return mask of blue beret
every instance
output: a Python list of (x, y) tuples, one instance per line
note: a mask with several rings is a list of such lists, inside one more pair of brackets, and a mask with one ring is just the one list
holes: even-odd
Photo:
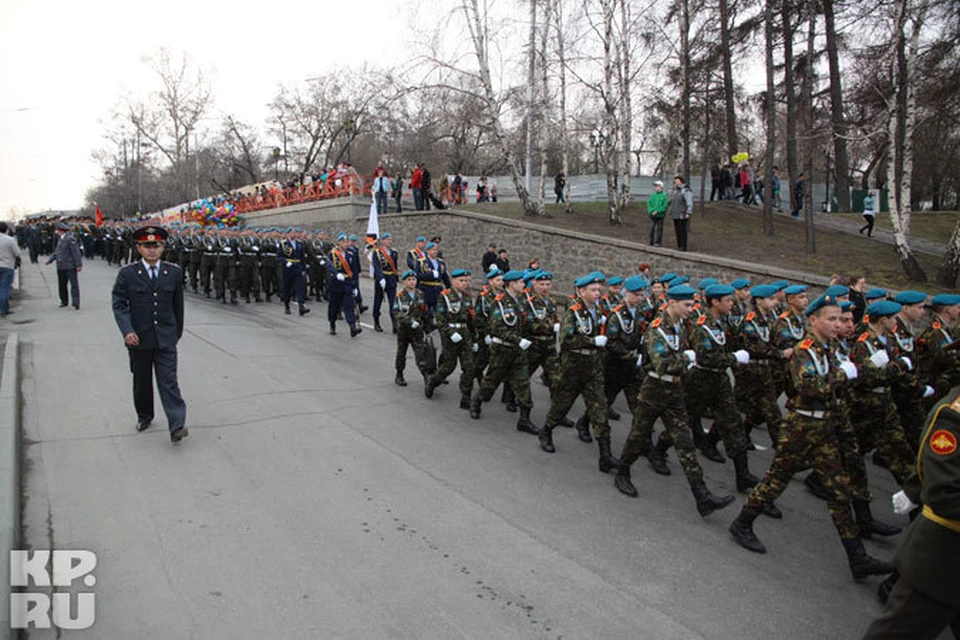
[(417, 236), (415, 240), (416, 243), (422, 242), (426, 242), (426, 238), (423, 236)]
[(777, 291), (783, 290), (789, 286), (789, 282), (786, 280), (776, 280), (778, 281), (771, 282), (770, 285), (776, 288)]
[(848, 301), (843, 301), (839, 302), (840, 310), (845, 313), (854, 310), (855, 305), (852, 301), (846, 300)]
[(826, 290), (824, 294), (830, 296), (837, 297), (849, 295), (849, 287), (842, 285), (837, 284), (829, 286)]
[(750, 289), (751, 296), (755, 298), (768, 298), (773, 296), (777, 293), (778, 289), (774, 286), (770, 284), (761, 284), (755, 286)]
[(507, 272), (503, 275), (504, 282), (509, 282), (521, 280), (523, 279), (523, 272), (516, 270), (512, 270)]
[(504, 273), (500, 268), (495, 265), (492, 265), (489, 270), (484, 276), (488, 279), (500, 276), (502, 276)]
[(679, 286), (685, 284), (690, 281), (688, 276), (677, 276), (668, 283), (668, 287), (674, 287)]
[(821, 309), (828, 306), (838, 306), (841, 304), (834, 295), (824, 294), (812, 301), (808, 306), (804, 312), (805, 316), (809, 316)]
[(342, 231), (338, 233), (337, 238), (337, 242), (347, 240), (347, 235), (346, 233)]
[(865, 300), (876, 300), (881, 299), (886, 297), (888, 293), (886, 289), (878, 288), (868, 290), (864, 295)]
[(524, 278), (525, 282), (529, 282), (537, 278), (535, 277), (542, 271), (539, 269), (528, 270), (530, 269), (524, 271)]
[(349, 236), (349, 240), (352, 241), (356, 241), (358, 240), (358, 236), (355, 234), (350, 234)]
[(451, 272), (450, 277), (455, 278), (462, 277), (472, 275), (469, 269), (456, 269)]
[(721, 284), (712, 284), (705, 288), (704, 292), (707, 299), (716, 298), (734, 294), (735, 290), (733, 286)]
[(552, 272), (543, 270), (538, 270), (536, 274), (533, 278), (535, 280), (552, 280), (553, 276)]
[(960, 304), (960, 294), (939, 294), (931, 298), (930, 305), (935, 306), (951, 306)]
[(887, 300), (880, 300), (867, 306), (866, 313), (871, 319), (896, 315), (902, 308), (901, 304)]
[(410, 277), (416, 277), (415, 271), (407, 269), (401, 276), (401, 280), (405, 280)]
[(620, 276), (611, 276), (607, 281), (608, 286), (616, 286), (624, 284), (624, 278)]
[(710, 277), (701, 279), (698, 284), (698, 288), (702, 290), (706, 289), (712, 285), (718, 284), (720, 282), (715, 278)]
[(787, 287), (783, 290), (786, 295), (796, 295), (804, 292), (808, 289), (807, 285), (796, 284)]
[(908, 305), (919, 304), (925, 301), (927, 297), (927, 294), (917, 291), (902, 291), (893, 299), (902, 305)]
[(384, 240), (392, 237), (392, 235), (388, 232), (386, 232), (381, 235), (381, 240)]
[(425, 245), (425, 249), (428, 250), (436, 247), (436, 244), (433, 242), (429, 242)]
[(730, 285), (735, 289), (740, 289), (748, 287), (752, 284), (750, 280), (745, 278), (740, 278), (733, 281)]
[(578, 289), (594, 283), (602, 283), (606, 280), (602, 273), (598, 272), (593, 272), (575, 280), (574, 284)]
[(667, 294), (668, 298), (672, 300), (693, 300), (697, 292), (694, 288), (684, 284), (673, 286), (668, 289)]
[(667, 283), (678, 276), (674, 273), (670, 272), (662, 275), (656, 279), (656, 282)]
[(627, 278), (624, 283), (624, 286), (627, 291), (634, 292), (642, 291), (646, 289), (648, 285), (647, 281), (641, 276), (635, 275)]

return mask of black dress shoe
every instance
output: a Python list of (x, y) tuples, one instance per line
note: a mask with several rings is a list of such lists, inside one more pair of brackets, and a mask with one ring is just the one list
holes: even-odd
[(137, 425), (136, 426), (136, 431), (141, 432), (151, 426), (152, 419), (138, 419)]
[(58, 306), (61, 308), (64, 308), (68, 306), (68, 304), (66, 303), (62, 303)]
[(171, 442), (175, 443), (179, 443), (181, 440), (189, 435), (189, 430), (185, 427), (181, 427), (171, 432), (170, 436)]

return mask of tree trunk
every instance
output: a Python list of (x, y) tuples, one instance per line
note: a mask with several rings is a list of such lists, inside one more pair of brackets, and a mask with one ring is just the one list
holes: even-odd
[(616, 185), (617, 179), (617, 167), (616, 138), (618, 134), (616, 119), (617, 103), (614, 87), (614, 78), (619, 63), (615, 59), (616, 55), (614, 37), (614, 0), (603, 0), (604, 40), (604, 113), (601, 146), (606, 174), (609, 221), (611, 225), (621, 225), (619, 202)]
[(787, 191), (790, 195), (791, 211), (796, 211), (797, 205), (793, 188), (798, 176), (796, 99), (793, 48), (794, 29), (792, 19), (794, 9), (792, 0), (783, 0), (782, 9), (782, 31), (784, 54), (784, 87), (787, 111), (786, 126), (786, 158), (788, 187)]
[(766, 50), (766, 98), (765, 102), (766, 130), (766, 142), (767, 150), (764, 162), (763, 224), (765, 235), (774, 236), (773, 207), (773, 176), (774, 156), (776, 148), (776, 127), (777, 123), (776, 110), (773, 47), (773, 4), (769, 0), (765, 3), (764, 16), (764, 27)]
[(564, 44), (562, 12), (563, 3), (557, 2), (555, 8), (555, 28), (560, 86), (558, 103), (560, 115), (560, 129), (559, 133), (560, 139), (563, 175), (567, 178), (564, 188), (564, 199), (566, 203), (565, 210), (569, 213), (572, 209), (569, 196), (569, 148), (567, 136), (566, 87), (566, 62)]
[(689, 0), (680, 0), (681, 8), (679, 21), (680, 25), (680, 69), (682, 92), (682, 169), (685, 184), (690, 182), (690, 149), (691, 127), (691, 107), (690, 50), (689, 34), (690, 24), (690, 13)]
[(825, 20), (826, 44), (829, 66), (833, 144), (836, 171), (835, 180), (838, 211), (847, 212), (851, 210), (850, 195), (849, 165), (846, 136), (847, 131), (845, 121), (837, 36), (835, 25), (834, 0), (823, 0), (823, 9)]
[(540, 215), (544, 215), (545, 182), (547, 177), (548, 166), (547, 161), (547, 155), (550, 137), (548, 110), (547, 106), (549, 93), (548, 70), (547, 60), (549, 35), (551, 22), (552, 0), (544, 0), (545, 10), (541, 34), (541, 45), (537, 56), (541, 67), (540, 81), (541, 93), (538, 105), (538, 118), (540, 165), (540, 171), (537, 203)]
[(630, 169), (630, 161), (632, 142), (632, 130), (633, 124), (631, 92), (632, 88), (631, 32), (630, 34), (631, 17), (629, 12), (630, 0), (618, 0), (621, 14), (621, 31), (619, 39), (620, 55), (620, 73), (619, 92), (621, 108), (620, 121), (620, 134), (621, 156), (619, 207), (621, 211), (628, 207), (631, 198), (630, 183), (631, 174)]
[(730, 44), (730, 20), (728, 0), (719, 0), (719, 9), (721, 48), (726, 123), (725, 128), (727, 140), (727, 158), (731, 157), (739, 152), (738, 143), (734, 86), (732, 67), (732, 54)]
[(936, 285), (946, 288), (955, 288), (960, 267), (960, 221), (956, 225), (944, 255), (943, 262), (937, 273), (936, 280)]
[(807, 133), (804, 138), (804, 166), (806, 179), (804, 183), (805, 199), (804, 223), (806, 234), (806, 252), (811, 253), (816, 253), (816, 239), (814, 221), (814, 210), (812, 192), (813, 182), (812, 178), (814, 147), (814, 140), (812, 136), (814, 116), (813, 95), (813, 79), (814, 69), (813, 64), (816, 33), (816, 14), (812, 5), (807, 3), (808, 19), (808, 33), (801, 102), (803, 111), (803, 123), (804, 129)]

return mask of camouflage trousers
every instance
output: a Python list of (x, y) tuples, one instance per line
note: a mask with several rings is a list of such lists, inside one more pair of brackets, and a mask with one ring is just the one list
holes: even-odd
[(236, 298), (237, 290), (237, 276), (236, 261), (232, 255), (227, 257), (216, 257), (214, 273), (214, 287), (217, 297), (225, 299), (227, 289), (231, 294), (231, 298)]
[(746, 455), (746, 442), (742, 419), (737, 407), (732, 385), (726, 371), (709, 371), (705, 369), (694, 367), (683, 383), (685, 399), (690, 421), (694, 422), (704, 415), (707, 409), (711, 410), (713, 418), (713, 428), (722, 439), (727, 455), (735, 459)]
[(190, 287), (195, 291), (197, 291), (199, 283), (199, 275), (202, 253), (198, 250), (193, 250), (186, 255), (185, 271), (189, 279)]
[(545, 427), (554, 428), (567, 414), (578, 396), (582, 395), (587, 409), (587, 413), (593, 426), (594, 436), (598, 438), (610, 438), (610, 429), (607, 416), (607, 407), (604, 391), (604, 380), (599, 354), (588, 355), (565, 352), (561, 352), (559, 372), (554, 381), (551, 403), (545, 422)]
[(482, 331), (478, 331), (478, 350), (474, 355), (474, 370), (475, 378), (478, 383), (482, 381), (484, 373), (489, 363), (490, 349), (485, 343), (484, 339), (485, 335)]
[(527, 349), (528, 375), (533, 377), (538, 368), (542, 368), (552, 388), (556, 380), (559, 368), (559, 357), (555, 344), (555, 336), (533, 336), (529, 338), (533, 344)]
[(469, 336), (465, 336), (459, 343), (453, 343), (447, 335), (442, 334), (442, 347), (439, 359), (437, 372), (433, 376), (436, 383), (439, 384), (446, 379), (456, 368), (459, 361), (461, 372), (459, 384), (461, 395), (471, 395), (474, 377), (474, 360), (473, 343)]
[(856, 396), (853, 400), (851, 408), (851, 417), (861, 456), (875, 450), (874, 461), (889, 470), (898, 484), (902, 485), (915, 469), (914, 455), (907, 442), (895, 405), (889, 392), (877, 393), (867, 391)]
[(826, 503), (835, 527), (842, 539), (851, 539), (859, 535), (850, 506), (850, 478), (844, 466), (840, 450), (841, 446), (837, 425), (829, 416), (824, 420), (803, 416), (791, 410), (783, 422), (783, 428), (774, 460), (761, 482), (755, 485), (742, 509), (754, 515), (759, 515), (764, 504), (778, 500), (795, 474), (812, 467), (832, 496)]
[(898, 415), (907, 441), (913, 452), (918, 451), (923, 427), (925, 423), (926, 414), (922, 397), (922, 386), (918, 390), (908, 386), (894, 386), (892, 392)]
[(213, 274), (216, 260), (215, 256), (203, 253), (201, 257), (199, 276), (200, 278), (200, 283), (205, 293), (209, 294), (211, 290), (211, 281)]
[(679, 382), (668, 382), (648, 375), (644, 379), (640, 389), (638, 407), (634, 415), (633, 424), (620, 457), (621, 463), (630, 466), (642, 456), (647, 454), (651, 444), (653, 426), (658, 418), (662, 419), (666, 430), (661, 437), (665, 444), (671, 444), (676, 447), (677, 455), (689, 484), (694, 487), (703, 481), (703, 472), (698, 460), (690, 431), (682, 387)]
[(777, 391), (771, 370), (766, 365), (749, 364), (740, 368), (736, 375), (735, 397), (738, 408), (745, 416), (745, 423), (747, 427), (754, 427), (766, 423), (771, 442), (776, 446), (781, 429), (782, 415), (777, 400)]
[(402, 325), (398, 326), (397, 337), (397, 348), (395, 360), (395, 367), (398, 372), (402, 372), (405, 368), (408, 347), (412, 346), (416, 364), (419, 371), (423, 374), (425, 369), (425, 364), (422, 360), (422, 350), (424, 335), (422, 326), (415, 329)]
[(646, 375), (644, 370), (636, 365), (636, 357), (620, 358), (608, 353), (604, 365), (605, 397), (608, 407), (612, 406), (618, 394), (623, 391), (631, 414), (635, 416), (639, 406), (639, 396), (642, 383)]
[(518, 405), (525, 408), (533, 407), (525, 352), (517, 346), (509, 345), (494, 344), (490, 348), (490, 355), (489, 364), (480, 384), (479, 395), (484, 402), (489, 402), (501, 383), (509, 384), (514, 393)]
[(255, 256), (244, 255), (240, 259), (238, 271), (239, 284), (241, 295), (248, 298), (251, 292), (259, 298), (260, 290), (259, 267)]

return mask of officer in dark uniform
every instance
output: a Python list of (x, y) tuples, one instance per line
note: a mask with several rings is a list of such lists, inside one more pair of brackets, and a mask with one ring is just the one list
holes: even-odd
[(331, 335), (336, 335), (336, 324), (338, 316), (342, 312), (350, 327), (351, 337), (355, 337), (362, 332), (355, 310), (356, 304), (353, 294), (354, 290), (354, 272), (347, 254), (347, 235), (341, 231), (337, 237), (337, 243), (328, 256), (328, 293), (329, 297), (328, 314)]
[(184, 311), (182, 273), (179, 267), (160, 261), (168, 234), (163, 228), (148, 226), (135, 231), (136, 246), (142, 257), (141, 261), (126, 266), (119, 271), (112, 293), (112, 303), (115, 319), (128, 349), (134, 389), (134, 404), (138, 415), (137, 430), (142, 431), (149, 427), (154, 416), (153, 395), (153, 372), (156, 372), (157, 386), (169, 427), (171, 442), (178, 443), (189, 434), (185, 424), (186, 406), (179, 389), (177, 378), (177, 343), (182, 335), (184, 326)]
[(304, 243), (295, 239), (289, 232), (287, 236), (281, 243), (279, 258), (282, 264), (283, 282), (282, 298), (285, 306), (285, 314), (291, 314), (290, 303), (292, 294), (296, 293), (299, 309), (299, 315), (303, 316), (311, 311), (305, 305), (305, 288), (304, 284), (305, 254)]
[(393, 334), (397, 333), (397, 325), (393, 312), (394, 302), (396, 295), (399, 275), (397, 266), (398, 254), (392, 247), (393, 240), (390, 233), (383, 233), (380, 239), (379, 245), (372, 254), (372, 259), (374, 270), (375, 292), (373, 308), (374, 326), (376, 332), (383, 332), (380, 322), (380, 313), (385, 297), (387, 301)]

